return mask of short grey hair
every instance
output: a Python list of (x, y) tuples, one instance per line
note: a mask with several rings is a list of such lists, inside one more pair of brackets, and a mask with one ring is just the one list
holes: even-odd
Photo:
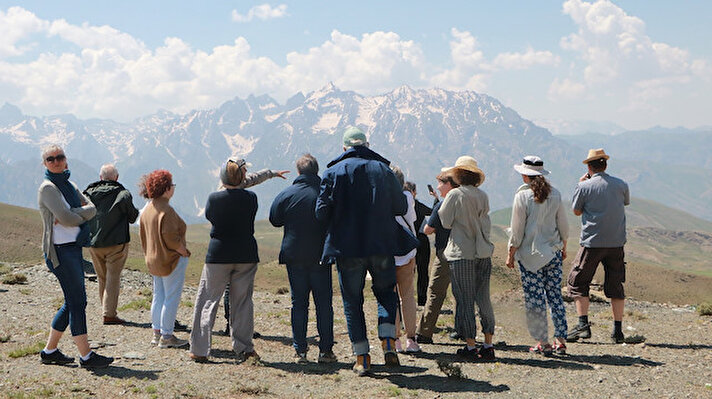
[(59, 152), (57, 151), (64, 153), (64, 150), (59, 145), (55, 144), (50, 144), (44, 147), (43, 147), (41, 155), (42, 161), (44, 162), (47, 156), (52, 153)]
[(296, 167), (299, 174), (318, 174), (319, 168), (318, 161), (311, 154), (307, 153), (300, 157), (296, 162)]
[(403, 171), (397, 166), (391, 165), (390, 168), (399, 182), (401, 189), (405, 189), (405, 179)]
[(114, 181), (118, 179), (118, 171), (114, 165), (112, 164), (103, 164), (100, 170), (100, 175), (99, 175), (101, 180), (112, 180)]

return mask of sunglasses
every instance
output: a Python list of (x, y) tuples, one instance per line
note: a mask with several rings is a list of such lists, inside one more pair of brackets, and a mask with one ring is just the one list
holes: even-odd
[(55, 161), (60, 162), (65, 160), (66, 158), (67, 157), (63, 154), (58, 154), (60, 155), (53, 156), (49, 156), (45, 158), (45, 160), (47, 163), (51, 163)]
[(229, 158), (227, 162), (230, 163), (235, 163), (237, 164), (239, 168), (241, 168), (246, 165), (246, 161), (243, 159)]

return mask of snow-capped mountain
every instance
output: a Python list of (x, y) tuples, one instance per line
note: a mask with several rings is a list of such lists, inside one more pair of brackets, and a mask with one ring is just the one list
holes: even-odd
[(36, 207), (36, 189), (43, 175), (39, 157), (42, 146), (51, 143), (61, 143), (67, 153), (73, 180), (83, 187), (96, 179), (100, 165), (111, 161), (118, 166), (121, 182), (134, 192), (140, 175), (158, 168), (170, 169), (178, 186), (173, 202), (187, 220), (199, 221), (208, 194), (218, 188), (218, 168), (230, 155), (245, 157), (252, 165), (252, 172), (264, 168), (292, 170), (288, 181), (273, 179), (253, 188), (260, 199), (260, 218), (265, 216), (273, 197), (295, 178), (294, 161), (306, 151), (317, 157), (322, 168), (342, 151), (341, 134), (346, 127), (356, 124), (367, 133), (372, 148), (403, 169), (408, 179), (418, 184), (419, 199), (429, 204), (431, 200), (425, 187), (427, 183), (435, 184), (434, 178), (443, 166), (451, 166), (459, 155), (473, 155), (487, 175), (483, 188), (489, 195), (492, 209), (507, 207), (522, 179), (511, 168), (526, 154), (538, 154), (552, 172), (551, 179), (566, 197), (584, 169), (580, 162), (586, 151), (574, 146), (520, 116), (493, 97), (470, 91), (449, 91), (441, 89), (416, 90), (403, 86), (383, 95), (368, 97), (330, 85), (305, 95), (300, 92), (282, 104), (267, 96), (236, 98), (214, 109), (192, 111), (181, 115), (163, 111), (125, 124), (107, 120), (79, 120), (71, 115), (40, 117), (25, 116), (17, 107), (6, 104), (0, 109), (0, 202)]

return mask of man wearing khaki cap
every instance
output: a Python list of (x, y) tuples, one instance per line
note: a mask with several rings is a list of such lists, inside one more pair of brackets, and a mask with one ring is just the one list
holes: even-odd
[(622, 180), (605, 173), (609, 157), (603, 149), (591, 149), (583, 163), (587, 165), (589, 171), (582, 176), (574, 191), (572, 206), (574, 214), (581, 217), (582, 222), (580, 246), (567, 281), (569, 294), (574, 298), (579, 319), (578, 324), (568, 333), (567, 341), (573, 342), (581, 338), (591, 338), (591, 331), (588, 316), (590, 283), (600, 262), (605, 270), (604, 289), (605, 296), (610, 298), (614, 321), (614, 328), (611, 337), (615, 343), (623, 343), (622, 321), (624, 310), (624, 291), (623, 284), (625, 278), (624, 245), (626, 241), (626, 223), (624, 207), (630, 203), (630, 196), (628, 185)]

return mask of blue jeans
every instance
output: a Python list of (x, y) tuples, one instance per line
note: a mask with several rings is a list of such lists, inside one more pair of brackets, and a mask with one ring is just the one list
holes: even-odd
[(396, 275), (395, 264), (393, 256), (372, 256), (360, 258), (337, 258), (337, 266), (349, 336), (352, 343), (354, 355), (363, 355), (369, 353), (370, 349), (367, 337), (365, 319), (363, 308), (364, 300), (363, 291), (365, 284), (366, 270), (370, 273), (372, 280), (372, 290), (378, 302), (378, 335), (380, 339), (390, 338), (394, 339), (396, 335), (395, 317), (399, 302), (398, 296), (395, 291), (396, 281)]
[(327, 266), (322, 266), (317, 263), (304, 263), (300, 264), (286, 264), (291, 291), (292, 308), (291, 313), (291, 320), (293, 339), (293, 345), (297, 353), (306, 353), (308, 349), (306, 338), (308, 319), (309, 293), (312, 293), (316, 311), (317, 328), (319, 335), (319, 346), (320, 352), (326, 352), (331, 350), (334, 342), (333, 327), (332, 284), (331, 268)]
[(86, 311), (87, 300), (85, 286), (83, 265), (82, 248), (72, 244), (66, 244), (64, 245), (55, 245), (55, 250), (59, 260), (59, 267), (54, 267), (50, 259), (46, 257), (46, 263), (49, 269), (58, 279), (64, 295), (64, 303), (55, 315), (51, 325), (54, 330), (64, 332), (69, 324), (72, 336), (75, 336), (87, 334)]
[(188, 257), (181, 257), (176, 267), (169, 276), (153, 276), (153, 297), (151, 309), (152, 323), (153, 330), (159, 330), (163, 336), (169, 336), (173, 334), (175, 321), (182, 291), (188, 263)]

